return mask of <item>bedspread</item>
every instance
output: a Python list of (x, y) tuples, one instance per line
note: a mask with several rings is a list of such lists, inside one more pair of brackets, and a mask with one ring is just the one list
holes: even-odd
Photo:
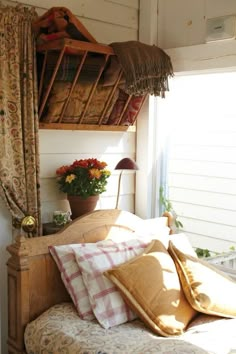
[(100, 326), (96, 320), (90, 321), (81, 320), (78, 315), (74, 307), (71, 303), (63, 303), (52, 307), (36, 319), (27, 325), (25, 333), (25, 341), (26, 349), (28, 354), (50, 354), (54, 353), (73, 354), (145, 354), (149, 353), (168, 354), (231, 354), (236, 353), (236, 319), (227, 319), (204, 315), (200, 315), (194, 320), (185, 334), (180, 337), (163, 338), (156, 335), (146, 328), (142, 321), (137, 320), (115, 327), (106, 330)]

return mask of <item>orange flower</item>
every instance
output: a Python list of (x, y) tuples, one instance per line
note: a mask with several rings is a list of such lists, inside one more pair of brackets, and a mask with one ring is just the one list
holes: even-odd
[(102, 174), (102, 173), (99, 169), (95, 168), (93, 168), (89, 170), (89, 177), (92, 178), (100, 179), (100, 178)]
[(105, 162), (98, 162), (98, 167), (96, 168), (103, 169), (107, 166), (107, 163)]
[(88, 160), (75, 160), (73, 164), (72, 163), (71, 168), (81, 167), (83, 168), (87, 168), (89, 167), (89, 163)]
[(70, 195), (78, 195), (86, 198), (89, 196), (97, 195), (103, 193), (106, 189), (107, 181), (110, 175), (110, 171), (103, 169), (107, 166), (106, 162), (100, 161), (94, 158), (90, 158), (86, 159), (75, 160), (71, 165), (64, 165), (57, 169), (56, 173), (59, 178), (56, 179), (58, 183), (61, 191)]
[(56, 170), (56, 174), (60, 176), (64, 175), (66, 173), (70, 170), (71, 167), (68, 165), (64, 165), (62, 166)]

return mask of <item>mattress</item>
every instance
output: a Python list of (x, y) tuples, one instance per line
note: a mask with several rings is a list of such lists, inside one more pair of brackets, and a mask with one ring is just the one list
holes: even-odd
[(200, 314), (192, 323), (184, 335), (177, 337), (170, 337), (166, 338), (155, 335), (147, 328), (141, 320), (136, 320), (117, 326), (107, 329), (102, 328), (96, 320), (89, 321), (81, 320), (78, 315), (72, 303), (62, 303), (52, 307), (26, 326), (25, 335), (25, 345), (28, 354), (37, 354), (41, 353), (46, 354), (58, 353), (69, 354), (133, 354), (149, 353), (168, 354), (231, 354), (236, 353), (236, 319), (228, 319)]

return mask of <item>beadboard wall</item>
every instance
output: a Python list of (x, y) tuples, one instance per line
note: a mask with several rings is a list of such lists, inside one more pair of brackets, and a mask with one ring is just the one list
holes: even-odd
[(225, 16), (236, 16), (236, 4), (235, 0), (178, 0), (158, 0), (158, 42), (161, 47), (165, 49), (170, 48), (178, 48), (188, 46), (194, 46), (206, 43), (207, 34), (206, 33), (206, 23), (208, 19)]
[[(206, 41), (206, 21), (211, 18), (236, 14), (236, 2), (232, 0), (198, 0), (159, 0), (158, 5), (158, 43), (171, 57), (176, 77), (186, 75), (186, 81), (190, 75), (228, 72), (228, 82), (221, 86), (226, 87), (226, 91), (218, 91), (219, 82), (218, 77), (212, 86), (199, 77), (203, 86), (201, 91), (201, 95), (186, 83), (184, 87), (176, 89), (175, 97), (177, 110), (169, 97), (164, 103), (172, 111), (169, 115), (174, 116), (177, 127), (175, 133), (176, 144), (170, 157), (170, 164), (169, 197), (194, 247), (207, 248), (213, 252), (228, 251), (231, 246), (235, 247), (236, 234), (235, 223), (236, 214), (235, 173), (235, 112), (233, 94), (234, 90), (229, 83), (233, 83), (236, 70), (236, 42), (234, 38), (226, 40), (220, 40), (208, 43)], [(180, 125), (183, 117), (193, 130), (193, 135), (186, 135), (182, 140), (178, 134), (178, 129), (183, 132), (185, 127)], [(172, 85), (170, 95), (175, 90)], [(200, 128), (200, 133), (196, 128), (198, 123)]]
[[(54, 210), (68, 208), (65, 195), (58, 192), (55, 177), (55, 171), (59, 166), (70, 163), (77, 159), (92, 157), (106, 161), (112, 173), (107, 188), (107, 192), (102, 195), (99, 202), (98, 208), (115, 208), (118, 178), (118, 172), (113, 170), (117, 162), (124, 157), (136, 158), (136, 133), (116, 132), (66, 131), (40, 130), (41, 193), (43, 222), (50, 221)], [(65, 1), (31, 0), (19, 0), (18, 3), (35, 7), (39, 15), (43, 14), (49, 8), (55, 6), (64, 6), (70, 9), (81, 21), (96, 39), (99, 42), (108, 44), (115, 41), (137, 40), (138, 36), (139, 0), (91, 0), (77, 1), (69, 0)], [(0, 307), (0, 324), (1, 328), (0, 335), (0, 353), (5, 354), (7, 350), (6, 342), (7, 334), (7, 294), (6, 263), (8, 256), (6, 246), (12, 242), (12, 231), (10, 214), (3, 203), (0, 203), (0, 218), (1, 228), (0, 251), (0, 282), (1, 286)], [(119, 207), (130, 211), (134, 211), (134, 201), (135, 179), (133, 173), (123, 173), (121, 194)], [(15, 1), (3, 1), (4, 4), (15, 5)]]
[[(76, 159), (81, 159), (91, 157), (97, 158), (107, 162), (108, 166), (112, 173), (108, 183), (106, 193), (101, 195), (97, 208), (111, 208), (115, 207), (118, 178), (118, 172), (113, 170), (116, 164), (122, 157), (130, 157), (135, 159), (135, 133), (117, 132), (52, 131), (40, 130), (40, 137), (41, 189), (42, 211), (42, 221), (47, 222), (51, 220), (52, 212), (59, 209), (63, 210), (69, 208), (65, 195), (59, 192), (56, 184), (55, 175), (55, 170), (60, 166), (64, 164), (69, 164)], [(96, 39), (98, 42), (108, 44), (115, 41), (135, 40), (138, 39), (138, 9), (139, 4), (138, 0), (120, 1), (112, 1), (96, 0), (96, 7), (93, 0), (75, 2), (71, 0), (69, 1), (58, 1), (50, 2), (50, 7), (54, 6), (65, 6), (71, 10), (81, 21)], [(122, 186), (119, 207), (130, 211), (134, 211), (134, 174), (130, 173), (125, 173), (122, 179)], [(48, 0), (43, 0), (39, 3), (41, 8), (37, 7), (38, 1), (34, 0), (27, 0), (28, 5), (36, 6), (39, 14), (43, 13), (49, 7)]]

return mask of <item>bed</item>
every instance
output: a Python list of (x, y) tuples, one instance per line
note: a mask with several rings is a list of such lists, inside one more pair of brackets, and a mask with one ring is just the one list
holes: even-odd
[[(150, 353), (202, 354), (206, 353), (225, 354), (236, 352), (236, 319), (206, 314), (187, 309), (186, 316), (191, 312), (191, 320), (181, 335), (173, 333), (169, 336), (158, 335), (146, 322), (141, 315), (132, 317), (125, 323), (105, 328), (100, 324), (96, 318), (81, 319), (78, 314), (77, 309), (62, 280), (59, 269), (52, 255), (51, 249), (69, 245), (78, 249), (81, 253), (88, 247), (96, 247), (102, 243), (115, 244), (119, 247), (128, 242), (137, 242), (136, 236), (140, 235), (139, 244), (146, 247), (150, 242), (167, 247), (170, 242), (174, 244), (173, 248), (180, 247), (186, 253), (191, 252), (189, 245), (183, 235), (169, 235), (170, 226), (172, 221), (170, 215), (150, 220), (143, 220), (134, 214), (116, 209), (110, 210), (97, 210), (74, 220), (62, 230), (56, 234), (34, 238), (29, 238), (19, 235), (14, 244), (7, 247), (10, 257), (7, 264), (8, 268), (9, 328), (8, 343), (9, 353), (15, 354), (24, 353), (32, 354), (43, 353), (85, 353), (89, 354)], [(125, 265), (140, 259), (139, 255), (127, 261)], [(177, 317), (182, 314), (176, 311)], [(227, 278), (231, 283), (235, 286), (234, 282)], [(119, 265), (115, 270), (120, 270)]]

